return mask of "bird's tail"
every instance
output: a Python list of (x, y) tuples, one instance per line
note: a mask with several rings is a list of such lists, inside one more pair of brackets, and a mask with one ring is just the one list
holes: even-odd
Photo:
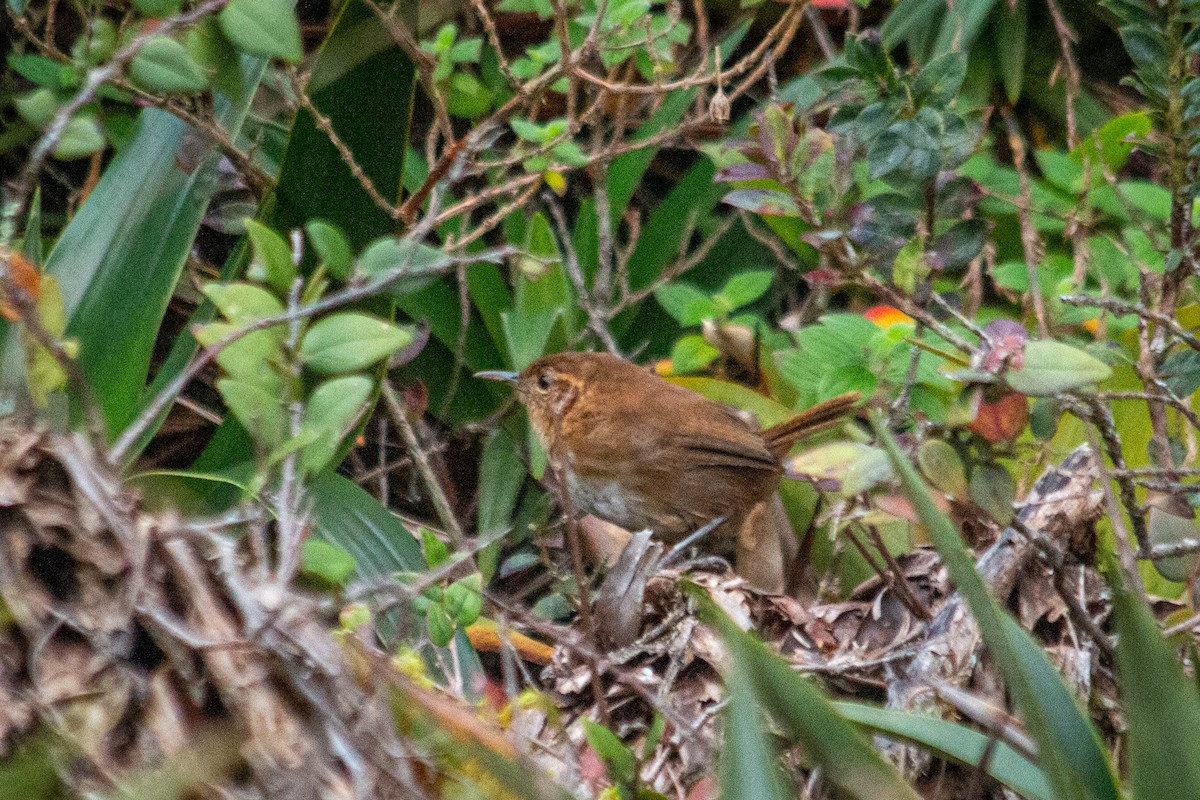
[(776, 457), (782, 459), (794, 443), (805, 436), (837, 421), (851, 412), (862, 396), (857, 392), (848, 392), (817, 404), (778, 424), (763, 431), (763, 436), (769, 448)]

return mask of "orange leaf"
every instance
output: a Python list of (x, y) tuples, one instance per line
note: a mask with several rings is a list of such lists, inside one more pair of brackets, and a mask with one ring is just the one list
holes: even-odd
[[(22, 254), (14, 251), (0, 250), (0, 259), (7, 260), (8, 280), (27, 296), (30, 301), (36, 301), (40, 296), (41, 274), (33, 263)], [(0, 314), (10, 321), (18, 321), (20, 317), (19, 309), (6, 300), (4, 287), (0, 285)]]

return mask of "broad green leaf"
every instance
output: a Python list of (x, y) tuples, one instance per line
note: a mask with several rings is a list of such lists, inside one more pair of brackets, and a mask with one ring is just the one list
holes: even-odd
[(671, 357), (672, 371), (678, 374), (697, 372), (705, 368), (720, 356), (720, 351), (705, 340), (703, 336), (696, 334), (682, 336), (672, 348)]
[(135, 83), (150, 91), (163, 93), (199, 91), (208, 85), (208, 78), (204, 71), (181, 43), (167, 36), (154, 36), (145, 42), (129, 66), (131, 77)]
[[(251, 332), (240, 337), (224, 347), (217, 355), (217, 363), (234, 378), (277, 389), (280, 379), (270, 370), (269, 365), (276, 362), (279, 349), (286, 335), (286, 328), (281, 324), (264, 329)], [(211, 346), (240, 330), (242, 326), (217, 322), (195, 329), (196, 340), (204, 347)]]
[(1015, 105), (1021, 96), (1026, 65), (1027, 28), (1028, 22), (1028, 0), (1016, 0), (1015, 3), (1000, 3), (994, 12), (992, 29), (998, 70), (1005, 89), (1006, 96), (1010, 105)]
[(1107, 379), (1113, 374), (1110, 367), (1084, 351), (1061, 342), (1045, 340), (1037, 340), (1026, 343), (1022, 367), (1005, 373), (1005, 381), (1014, 390), (1030, 396), (1050, 396), (1073, 389), (1085, 387)]
[(430, 568), (435, 568), (445, 563), (450, 558), (450, 552), (447, 544), (432, 531), (423, 527), (420, 529), (422, 553)]
[(419, 544), (398, 518), (358, 485), (332, 470), (324, 470), (307, 487), (307, 497), (312, 503), (312, 520), (315, 531), (322, 538), (337, 545), (351, 554), (356, 561), (358, 574), (361, 578), (372, 578), (403, 570), (422, 571), (427, 566)]
[[(1151, 547), (1178, 545), (1183, 542), (1200, 540), (1200, 529), (1194, 518), (1194, 510), (1182, 497), (1177, 503), (1169, 496), (1154, 495), (1147, 503), (1149, 508), (1146, 520), (1146, 544)], [(1172, 581), (1184, 582), (1193, 576), (1200, 561), (1200, 556), (1194, 553), (1174, 557), (1153, 559), (1152, 563), (1161, 575)]]
[(446, 611), (440, 603), (430, 603), (426, 611), (427, 628), (431, 642), (438, 647), (447, 647), (453, 638), (454, 628), (453, 623)]
[(750, 678), (740, 670), (734, 669), (726, 674), (728, 697), (724, 713), (723, 740), (717, 768), (721, 786), (721, 797), (730, 800), (741, 797), (765, 800), (781, 800), (785, 797), (779, 775), (778, 755), (768, 734), (768, 729), (754, 694)]
[(368, 315), (350, 312), (343, 312), (324, 317), (312, 325), (301, 342), (298, 354), (302, 362), (318, 372), (325, 374), (338, 374), (366, 369), (398, 349), (412, 342), (413, 336), (410, 330)]
[(452, 263), (450, 258), (440, 250), (408, 238), (385, 237), (370, 244), (361, 255), (358, 262), (358, 268), (366, 277), (375, 278), (387, 272), (402, 270), (405, 276), (393, 284), (393, 292), (410, 292), (424, 285), (425, 273), (441, 270)]
[(1044, 775), (1035, 763), (1006, 744), (990, 736), (957, 723), (935, 717), (851, 702), (834, 702), (834, 707), (843, 717), (877, 732), (905, 739), (927, 748), (935, 753), (971, 767), (985, 766), (988, 774), (1004, 785), (1030, 800), (1052, 800), (1053, 796)]
[(1195, 686), (1184, 673), (1174, 647), (1164, 640), (1151, 612), (1130, 590), (1116, 585), (1113, 591), (1113, 613), (1119, 645), (1115, 650), (1119, 692), (1128, 729), (1126, 741), (1132, 796), (1135, 800), (1186, 799), (1200, 796), (1200, 764), (1195, 755), (1200, 735), (1200, 697)]
[(509, 524), (525, 477), (525, 466), (516, 442), (510, 434), (503, 429), (498, 429), (485, 440), (479, 468), (479, 498), (477, 514), (478, 530), (485, 535), (497, 532)]
[(956, 498), (962, 498), (967, 492), (968, 485), (963, 462), (956, 449), (950, 444), (940, 439), (929, 439), (922, 443), (917, 451), (917, 462), (924, 474), (934, 486), (944, 493)]
[(303, 55), (299, 26), (292, 3), (287, 0), (231, 0), (219, 13), (218, 18), (222, 31), (241, 51), (267, 58), (278, 57), (297, 63)]
[[(46, 88), (41, 88), (16, 96), (13, 100), (13, 104), (21, 117), (36, 128), (43, 128), (51, 122), (60, 105), (59, 101), (54, 91)], [(100, 137), (100, 142), (102, 147), (104, 137)]]

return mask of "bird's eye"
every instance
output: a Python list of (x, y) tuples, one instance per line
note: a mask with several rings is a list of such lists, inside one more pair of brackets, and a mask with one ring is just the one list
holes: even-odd
[(542, 372), (537, 379), (537, 384), (538, 388), (544, 391), (549, 390), (552, 384), (552, 378), (549, 372)]

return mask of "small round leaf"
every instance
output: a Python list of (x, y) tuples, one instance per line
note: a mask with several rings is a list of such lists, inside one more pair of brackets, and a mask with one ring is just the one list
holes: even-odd
[(302, 361), (315, 371), (325, 374), (341, 374), (365, 369), (413, 340), (412, 332), (377, 318), (353, 312), (345, 312), (322, 318), (311, 327), (302, 341), (299, 354)]

